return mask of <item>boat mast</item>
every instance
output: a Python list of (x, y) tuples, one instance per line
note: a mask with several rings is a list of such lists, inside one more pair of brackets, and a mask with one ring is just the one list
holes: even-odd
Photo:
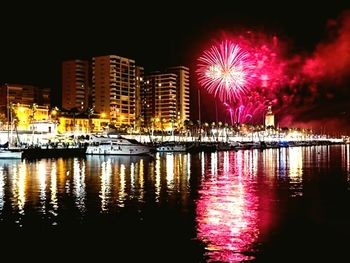
[(199, 141), (201, 141), (201, 114), (200, 99), (200, 90), (198, 87), (198, 115), (199, 119), (198, 123), (199, 129)]
[(7, 113), (7, 120), (8, 120), (7, 124), (8, 138), (8, 143), (10, 147), (10, 112), (9, 95), (9, 88), (7, 83), (6, 85), (6, 97)]

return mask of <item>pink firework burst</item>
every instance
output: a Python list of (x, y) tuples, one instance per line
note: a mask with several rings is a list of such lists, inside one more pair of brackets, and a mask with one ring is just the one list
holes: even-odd
[(253, 82), (253, 68), (254, 70), (253, 60), (250, 58), (249, 53), (236, 44), (230, 41), (225, 41), (217, 46), (213, 46), (202, 55), (199, 59), (197, 74), (198, 74), (199, 83), (211, 93), (218, 97), (223, 101), (232, 101), (239, 100), (242, 94), (245, 94), (250, 86)]

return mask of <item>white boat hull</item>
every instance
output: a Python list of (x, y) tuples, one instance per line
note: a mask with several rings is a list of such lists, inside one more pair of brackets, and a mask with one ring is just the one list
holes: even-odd
[(160, 146), (156, 148), (156, 151), (159, 152), (186, 152), (187, 149), (185, 145), (175, 145), (171, 146)]
[(121, 137), (117, 137), (101, 136), (99, 137), (91, 135), (91, 139), (92, 139), (86, 150), (86, 155), (145, 155), (150, 153), (150, 148), (147, 146), (140, 143), (135, 140), (127, 139)]
[(2, 150), (0, 150), (0, 159), (21, 159), (22, 157), (22, 152), (20, 151), (3, 150)]
[(126, 145), (118, 146), (100, 145), (98, 146), (88, 146), (86, 152), (86, 154), (91, 155), (138, 155), (147, 154), (150, 152), (148, 147), (146, 146), (132, 146)]

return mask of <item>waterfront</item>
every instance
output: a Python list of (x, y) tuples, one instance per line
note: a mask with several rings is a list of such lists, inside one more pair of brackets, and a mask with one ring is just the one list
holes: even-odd
[(25, 254), (28, 258), (37, 256), (33, 249), (48, 250), (58, 257), (66, 258), (68, 254), (76, 259), (91, 258), (104, 259), (108, 258), (121, 261), (202, 262), (208, 261), (225, 262), (315, 259), (319, 258), (332, 260), (345, 257), (347, 246), (350, 240), (349, 220), (350, 182), (350, 145), (333, 145), (271, 149), (189, 154), (157, 154), (155, 158), (131, 156), (89, 156), (85, 158), (26, 160), (0, 160), (0, 222), (2, 251), (22, 251), (29, 248), (31, 254)]

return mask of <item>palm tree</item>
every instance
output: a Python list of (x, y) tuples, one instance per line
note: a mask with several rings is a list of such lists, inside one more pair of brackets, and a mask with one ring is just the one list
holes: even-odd
[(95, 114), (94, 113), (94, 109), (91, 107), (90, 106), (87, 110), (88, 120), (88, 133), (92, 132), (91, 131), (91, 115)]
[(35, 117), (35, 113), (38, 107), (39, 106), (35, 103), (33, 103), (31, 104), (32, 114), (31, 119), (33, 132), (32, 135), (32, 142), (34, 145), (34, 132), (35, 130), (34, 125)]

